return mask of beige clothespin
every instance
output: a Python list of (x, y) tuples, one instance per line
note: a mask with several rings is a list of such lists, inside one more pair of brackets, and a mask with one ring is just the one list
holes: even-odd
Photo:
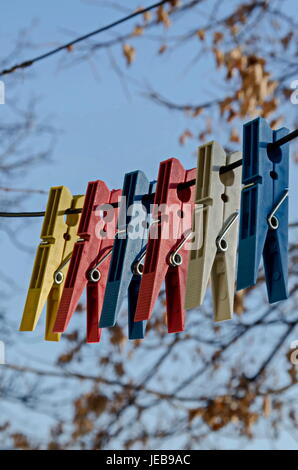
[(186, 309), (194, 308), (203, 303), (209, 280), (211, 278), (213, 301), (216, 322), (232, 318), (235, 286), (236, 258), (238, 235), (239, 215), (241, 188), (241, 177), (242, 171), (241, 166), (221, 174), (220, 169), (242, 158), (241, 153), (237, 152), (227, 156), (224, 150), (217, 142), (212, 142), (199, 147), (195, 204), (193, 223), (193, 230), (195, 238), (189, 257), (187, 284), (185, 303)]

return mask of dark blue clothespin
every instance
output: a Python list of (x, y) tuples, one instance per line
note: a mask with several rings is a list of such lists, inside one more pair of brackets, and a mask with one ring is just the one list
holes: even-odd
[(100, 328), (115, 326), (120, 309), (125, 297), (128, 296), (128, 327), (129, 339), (140, 339), (144, 338), (146, 321), (134, 322), (134, 317), (141, 280), (143, 255), (145, 252), (149, 229), (150, 202), (152, 202), (150, 195), (155, 191), (155, 182), (150, 183), (142, 171), (134, 171), (125, 175), (123, 188), (122, 199), (123, 202), (120, 207), (118, 227), (118, 235), (114, 242), (114, 244), (102, 311), (100, 321)]
[(286, 142), (291, 139), (283, 137), (289, 134), (289, 129), (283, 128), (273, 131), (263, 118), (257, 118), (244, 125), (243, 136), (243, 165), (242, 180), (244, 187), (242, 191), (239, 242), (239, 251), (237, 285), (237, 290), (250, 287), (256, 283), (261, 257), (263, 255), (264, 266), (269, 302), (273, 303), (288, 298), (288, 195), (289, 173), (289, 146)]

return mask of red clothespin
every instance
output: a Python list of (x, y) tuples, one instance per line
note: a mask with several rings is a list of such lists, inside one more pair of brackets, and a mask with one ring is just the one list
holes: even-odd
[(78, 230), (79, 239), (74, 247), (53, 331), (60, 332), (65, 331), (74, 312), (85, 287), (87, 287), (87, 343), (100, 342), (101, 331), (98, 326), (103, 302), (113, 244), (116, 232), (118, 213), (118, 200), (121, 196), (121, 190), (109, 190), (103, 181), (89, 182)]
[(155, 219), (151, 227), (146, 251), (146, 255), (135, 317), (135, 321), (149, 320), (163, 283), (165, 279), (168, 333), (184, 331), (185, 315), (184, 303), (189, 252), (186, 247), (186, 243), (191, 233), (194, 194), (196, 169), (185, 170), (179, 160), (172, 158), (160, 163), (160, 165), (152, 214)]

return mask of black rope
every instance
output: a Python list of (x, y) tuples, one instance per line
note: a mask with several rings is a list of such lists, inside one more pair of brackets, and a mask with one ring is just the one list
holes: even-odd
[[(285, 144), (298, 137), (298, 128), (290, 133), (274, 142), (267, 145), (267, 150), (275, 149), (280, 146)], [(6, 218), (20, 217), (24, 218), (27, 217), (42, 217), (46, 214), (43, 210), (42, 212), (0, 212), (0, 217), (8, 217)], [(222, 166), (219, 170), (219, 174), (224, 174), (242, 165), (243, 163), (243, 159), (240, 159), (228, 165)], [(194, 186), (196, 183), (196, 179), (192, 179), (192, 180), (178, 184), (177, 189), (180, 190)], [(65, 215), (72, 214), (78, 214), (82, 212), (82, 209), (67, 209), (64, 213)], [(154, 200), (155, 193), (145, 196), (146, 199)], [(111, 206), (115, 207), (119, 207), (119, 203), (112, 203)]]
[(236, 168), (240, 167), (243, 163), (243, 159), (240, 159), (228, 165), (221, 167), (219, 171), (220, 174), (224, 174)]
[(284, 144), (289, 142), (297, 137), (298, 137), (298, 129), (295, 129), (295, 130), (291, 132), (285, 136), (272, 143), (269, 143), (268, 145), (268, 149), (269, 151), (277, 148)]

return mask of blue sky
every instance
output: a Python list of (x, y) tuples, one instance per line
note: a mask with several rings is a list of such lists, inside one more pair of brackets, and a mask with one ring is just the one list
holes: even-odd
[[(167, 34), (161, 26), (157, 33), (162, 37), (159, 44), (148, 39), (131, 41), (137, 48), (136, 62), (131, 69), (126, 69), (120, 46), (113, 50), (114, 57), (131, 79), (121, 81), (111, 68), (105, 51), (93, 62), (84, 62), (72, 67), (63, 68), (66, 52), (38, 64), (28, 71), (24, 71), (20, 92), (24, 103), (33, 95), (39, 98), (38, 114), (61, 131), (58, 138), (50, 163), (33, 167), (27, 175), (13, 182), (11, 186), (47, 190), (52, 186), (61, 185), (68, 186), (75, 195), (85, 192), (88, 181), (104, 179), (110, 188), (121, 188), (125, 172), (142, 169), (151, 180), (156, 177), (160, 161), (170, 157), (178, 157), (187, 169), (196, 165), (194, 156), (198, 142), (192, 141), (182, 148), (177, 140), (182, 131), (195, 124), (181, 113), (174, 113), (157, 106), (143, 96), (141, 92), (152, 85), (161, 93), (181, 103), (194, 101), (199, 103), (217, 96), (218, 90), (214, 89), (215, 77), (207, 74), (214, 70), (212, 59), (204, 64), (204, 70), (195, 65), (188, 74), (185, 70), (185, 54), (189, 53), (189, 63), (195, 54), (191, 46), (179, 49), (168, 56), (157, 56), (157, 49)], [(36, 0), (5, 0), (1, 6), (1, 17), (5, 19), (0, 32), (1, 56), (7, 56), (14, 44), (17, 32), (21, 29), (31, 25), (30, 40), (39, 45), (22, 59), (33, 56), (121, 17), (124, 13), (90, 1), (70, 0), (43, 2)], [(21, 315), (33, 264), (33, 254), (16, 248), (6, 233), (0, 232), (2, 264), (0, 270), (15, 281), (11, 284), (11, 297), (5, 300), (17, 328)], [(46, 362), (48, 354), (56, 353), (58, 346), (42, 342), (42, 325), (34, 336), (26, 339), (32, 360), (36, 357)], [(39, 241), (41, 219), (22, 223), (21, 241), (29, 248), (35, 249)], [(25, 199), (22, 209), (39, 211), (45, 208), (47, 195), (35, 195)], [(297, 178), (297, 169), (293, 167), (291, 174), (291, 200), (297, 202), (298, 190), (294, 183)], [(191, 29), (196, 19), (188, 16), (180, 18), (174, 33), (184, 30), (187, 21)], [(117, 28), (117, 34), (131, 31), (135, 21)], [(223, 128), (211, 137), (226, 144)], [(20, 222), (8, 219), (4, 222), (14, 230), (19, 230)], [(7, 361), (18, 352), (22, 352), (23, 344), (16, 346), (15, 352), (7, 350)], [(7, 112), (5, 105), (0, 105), (0, 119), (5, 122)], [(295, 13), (296, 2), (292, 0), (288, 2), (290, 13)], [(297, 214), (296, 204), (292, 203), (290, 207), (292, 220)], [(132, 8), (139, 6), (139, 2), (132, 0), (124, 4)], [(114, 32), (102, 35), (100, 39), (110, 39)], [(5, 92), (10, 99), (9, 81)], [(143, 1), (144, 7), (152, 2)]]

